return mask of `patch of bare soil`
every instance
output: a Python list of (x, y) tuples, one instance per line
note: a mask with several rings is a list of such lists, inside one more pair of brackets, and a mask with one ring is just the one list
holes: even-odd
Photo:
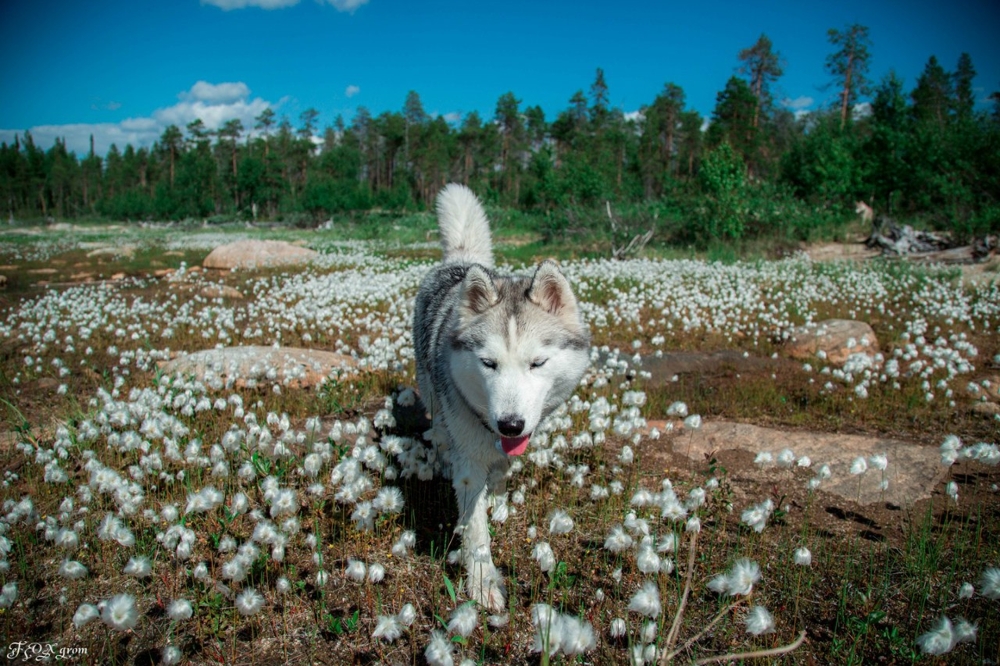
[(850, 243), (824, 243), (804, 244), (801, 249), (814, 261), (855, 261), (871, 259), (880, 256), (881, 252), (876, 249), (868, 248), (861, 240)]

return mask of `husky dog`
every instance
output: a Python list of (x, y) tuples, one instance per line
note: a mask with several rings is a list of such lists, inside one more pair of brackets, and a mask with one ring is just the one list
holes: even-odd
[(468, 187), (450, 183), (439, 194), (436, 205), (443, 248), (443, 261), (423, 279), (416, 299), (414, 325), (417, 378), (423, 401), (437, 428), (444, 427), (459, 511), (457, 531), (462, 535), (461, 558), (467, 573), (466, 595), (495, 612), (505, 607), (505, 587), (491, 557), (487, 515), (489, 495), (503, 492), (503, 482), (511, 457), (525, 453), (532, 433), (546, 417), (573, 393), (589, 362), (589, 334), (568, 281), (553, 260), (541, 262), (530, 277), (501, 274), (494, 270), (489, 223), (480, 202)]

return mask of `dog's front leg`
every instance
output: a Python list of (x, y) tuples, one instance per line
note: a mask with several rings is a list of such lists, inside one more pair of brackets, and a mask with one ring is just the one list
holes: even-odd
[(493, 562), (490, 547), (491, 541), (489, 531), (487, 513), (487, 470), (476, 465), (462, 470), (458, 470), (453, 480), (459, 508), (459, 521), (457, 529), (462, 537), (461, 555), (467, 574), (465, 590), (468, 596), (490, 610), (496, 612), (502, 611), (505, 605), (505, 589), (503, 581)]

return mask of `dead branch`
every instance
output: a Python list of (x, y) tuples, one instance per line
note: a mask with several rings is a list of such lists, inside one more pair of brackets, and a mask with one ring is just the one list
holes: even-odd
[(667, 653), (672, 647), (678, 636), (684, 612), (691, 588), (696, 553), (697, 531), (691, 533), (691, 539), (685, 585), (681, 600), (674, 618), (673, 623), (665, 641), (664, 656), (661, 660), (661, 665), (668, 664)]
[(612, 259), (619, 260), (631, 254), (638, 254), (652, 238), (654, 233), (653, 229), (649, 229), (647, 232), (633, 236), (629, 243), (624, 246), (617, 246), (615, 240), (618, 233), (617, 223), (611, 211), (610, 202), (606, 200), (606, 209), (610, 222), (612, 234)]
[(712, 657), (708, 657), (694, 662), (695, 666), (701, 666), (707, 664), (744, 660), (783, 655), (793, 651), (802, 645), (806, 637), (806, 630), (801, 630), (797, 639), (788, 645), (772, 649), (740, 653), (732, 653), (724, 655)]

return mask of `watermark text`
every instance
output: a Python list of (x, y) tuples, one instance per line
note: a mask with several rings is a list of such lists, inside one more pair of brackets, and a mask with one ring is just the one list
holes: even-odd
[(30, 661), (69, 660), (87, 655), (87, 647), (60, 647), (54, 643), (22, 641), (17, 641), (8, 645), (7, 660)]

